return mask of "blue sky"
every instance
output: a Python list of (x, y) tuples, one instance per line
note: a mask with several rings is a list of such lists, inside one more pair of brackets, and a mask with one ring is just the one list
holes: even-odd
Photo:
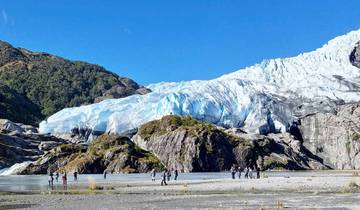
[(217, 1), (187, 0), (178, 1), (158, 0), (129, 1), (73, 0), (50, 1), (38, 0), (25, 1), (19, 0), (0, 0), (0, 39), (9, 42), (17, 47), (23, 47), (35, 51), (44, 51), (74, 60), (82, 60), (100, 65), (120, 75), (127, 76), (142, 84), (146, 84), (164, 81), (175, 81), (199, 79), (211, 79), (269, 58), (293, 56), (319, 47), (330, 39), (360, 27), (360, 1), (352, 0), (301, 0), (296, 1), (282, 0), (221, 0)]

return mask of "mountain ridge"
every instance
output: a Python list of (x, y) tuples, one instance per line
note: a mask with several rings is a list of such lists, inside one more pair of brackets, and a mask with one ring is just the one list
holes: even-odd
[[(4, 41), (0, 41), (0, 82), (24, 97), (40, 109), (41, 113), (30, 119), (26, 113), (23, 118), (0, 113), (0, 118), (8, 118), (14, 121), (35, 125), (45, 118), (58, 111), (64, 108), (99, 102), (107, 98), (118, 98), (128, 96), (134, 94), (147, 94), (150, 90), (140, 85), (128, 78), (120, 76), (100, 66), (81, 61), (73, 61), (43, 52), (33, 52), (24, 48), (16, 48)], [(2, 102), (7, 101), (5, 98)]]

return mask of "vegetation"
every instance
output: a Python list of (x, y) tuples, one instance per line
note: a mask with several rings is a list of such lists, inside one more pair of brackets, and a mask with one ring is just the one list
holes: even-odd
[[(167, 115), (158, 120), (151, 121), (143, 125), (139, 129), (139, 135), (146, 140), (147, 140), (153, 135), (159, 136), (168, 133), (166, 132), (174, 131), (178, 129), (184, 129), (195, 135), (199, 134), (199, 131), (205, 131), (209, 133), (216, 132), (220, 133), (226, 136), (230, 137), (230, 135), (221, 130), (216, 128), (215, 126), (211, 124), (206, 122), (202, 122), (194, 119), (190, 116)], [(231, 136), (231, 138), (238, 138), (234, 136)]]
[[(78, 61), (71, 61), (44, 53), (35, 53), (22, 49), (17, 49), (6, 43), (0, 41), (0, 81), (14, 91), (12, 98), (16, 97), (23, 100), (16, 100), (5, 106), (3, 100), (9, 101), (9, 96), (0, 98), (0, 102), (6, 111), (6, 113), (0, 113), (0, 117), (4, 118), (6, 117), (15, 122), (25, 122), (31, 124), (35, 124), (46, 117), (66, 107), (81, 106), (79, 105), (92, 103), (103, 98), (116, 98), (123, 97), (137, 93), (140, 86), (133, 81), (127, 78), (120, 77), (115, 74), (105, 70), (103, 67)], [(25, 112), (18, 114), (24, 118), (17, 116), (14, 109), (15, 105), (25, 106), (26, 105), (31, 108), (33, 116)], [(143, 88), (144, 94), (147, 90)]]
[(33, 103), (24, 96), (19, 94), (14, 90), (5, 85), (0, 83), (0, 118), (9, 119), (15, 122), (21, 122), (25, 124), (32, 124), (41, 120), (42, 116), (41, 111), (37, 105)]
[(285, 159), (281, 159), (269, 157), (266, 157), (264, 160), (264, 169), (270, 169), (268, 168), (275, 169), (282, 169), (286, 168), (286, 167), (288, 163), (289, 162)]

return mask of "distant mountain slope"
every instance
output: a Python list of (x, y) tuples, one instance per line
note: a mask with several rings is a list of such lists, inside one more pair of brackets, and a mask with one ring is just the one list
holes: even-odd
[[(8, 102), (6, 106), (4, 101), (0, 102), (7, 109), (0, 112), (0, 118), (8, 118), (14, 121), (32, 124), (38, 123), (42, 119), (64, 108), (82, 105), (101, 101), (106, 98), (118, 98), (128, 96), (134, 94), (144, 94), (150, 91), (130, 79), (119, 76), (106, 70), (100, 66), (78, 61), (71, 61), (46, 53), (36, 53), (20, 48), (16, 48), (5, 42), (0, 41), (0, 82), (13, 90), (12, 92), (16, 97), (16, 101), (12, 100)], [(27, 109), (33, 114), (22, 112), (19, 113), (20, 107), (29, 105), (30, 102), (34, 104), (31, 109)], [(18, 101), (20, 95), (23, 95), (22, 99)], [(17, 107), (10, 105), (19, 103)], [(29, 103), (22, 105), (25, 100)], [(37, 107), (41, 112), (35, 111)], [(21, 113), (22, 116), (16, 116)]]
[(10, 119), (17, 122), (21, 122), (26, 124), (30, 124), (38, 121), (42, 119), (38, 116), (42, 115), (39, 107), (22, 95), (19, 94), (14, 90), (5, 85), (0, 83), (0, 118)]

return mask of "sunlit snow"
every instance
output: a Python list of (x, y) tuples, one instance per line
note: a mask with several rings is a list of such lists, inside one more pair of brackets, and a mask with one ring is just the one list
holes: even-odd
[(163, 83), (153, 84), (148, 86), (153, 92), (146, 95), (133, 95), (125, 98), (105, 100), (99, 103), (78, 107), (64, 109), (51, 116), (47, 120), (40, 123), (40, 133), (69, 133), (73, 127), (85, 127), (100, 131), (119, 133), (135, 128), (142, 124), (169, 114), (190, 115), (195, 118), (228, 127), (240, 127), (251, 132), (258, 132), (259, 127), (270, 122), (278, 129), (284, 130), (286, 125), (294, 120), (297, 112), (301, 113), (301, 108), (307, 107), (308, 110), (321, 108), (333, 103), (360, 101), (359, 83), (360, 69), (352, 66), (349, 60), (349, 56), (356, 44), (360, 39), (360, 29), (336, 38), (332, 40), (322, 47), (314, 51), (290, 58), (266, 60), (259, 64), (242, 69), (213, 80), (205, 81), (192, 81), (173, 83)]

